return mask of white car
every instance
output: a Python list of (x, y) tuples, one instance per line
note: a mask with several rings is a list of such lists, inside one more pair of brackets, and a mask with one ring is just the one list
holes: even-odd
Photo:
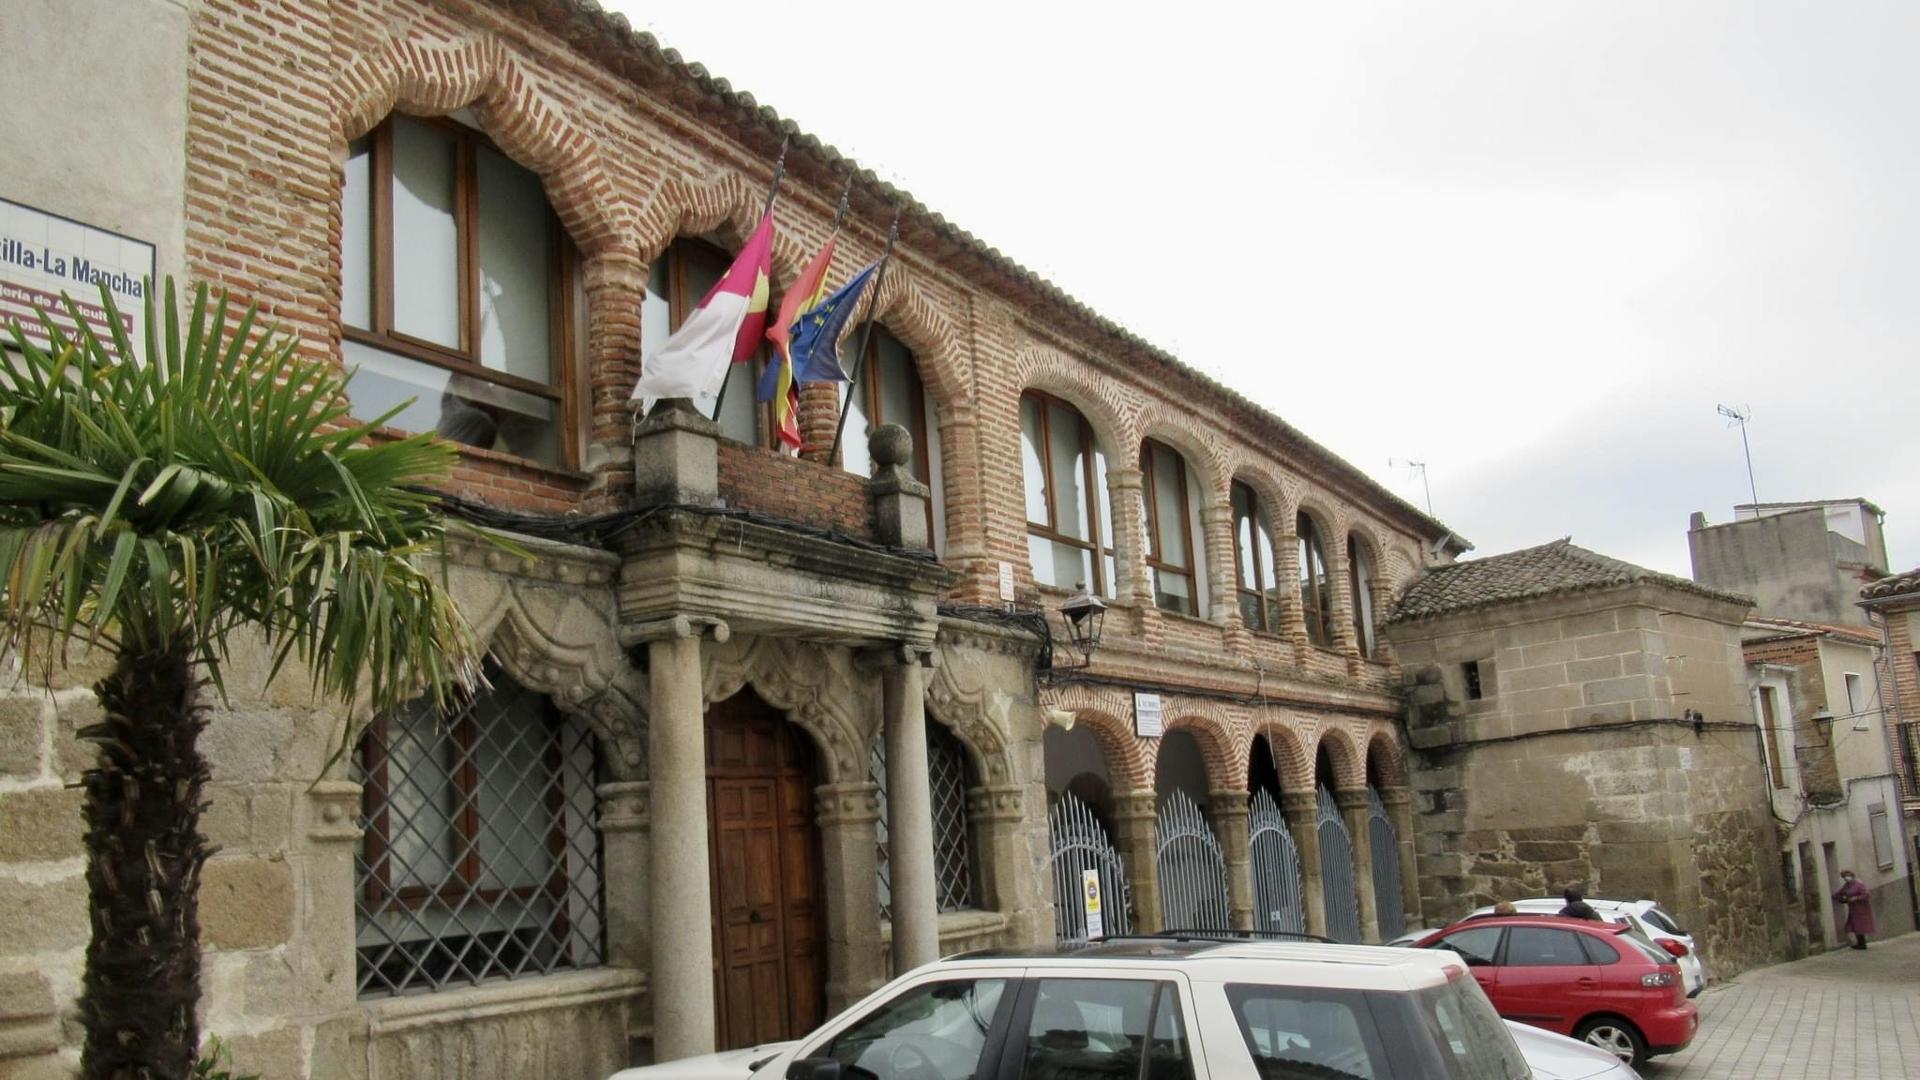
[[(1653, 900), (1625, 900), (1588, 897), (1585, 902), (1604, 918), (1616, 922), (1626, 922), (1674, 958), (1680, 970), (1685, 991), (1689, 998), (1697, 996), (1706, 984), (1707, 976), (1693, 937), (1680, 928), (1676, 921)], [(1557, 914), (1566, 903), (1560, 897), (1534, 897), (1511, 902), (1519, 913)], [(1469, 917), (1493, 914), (1493, 907), (1477, 908)]]
[(1637, 1080), (1633, 1070), (1605, 1051), (1557, 1035), (1503, 1022), (1458, 959), (1442, 953), (1342, 945), (1129, 938), (1058, 954), (974, 953), (930, 964), (896, 979), (804, 1038), (618, 1072), (611, 1080), (989, 1080), (1029, 1077), (1149, 1077), (1153, 1080), (1207, 1080), (1211, 1078), (1386, 1077), (1437, 1080)]

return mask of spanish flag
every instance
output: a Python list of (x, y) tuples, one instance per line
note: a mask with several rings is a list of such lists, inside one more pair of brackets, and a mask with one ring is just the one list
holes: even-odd
[(635, 399), (714, 397), (724, 384), (729, 364), (745, 362), (753, 357), (764, 330), (768, 306), (773, 215), (769, 209), (728, 270), (654, 356), (642, 358), (642, 373), (631, 396)]
[(766, 328), (766, 337), (774, 346), (775, 356), (762, 375), (756, 394), (758, 401), (775, 403), (776, 429), (782, 443), (796, 450), (803, 444), (797, 421), (797, 395), (790, 341), (790, 329), (802, 312), (817, 305), (826, 291), (825, 279), (834, 255), (835, 241), (831, 235), (821, 249), (784, 293), (782, 305), (774, 322)]

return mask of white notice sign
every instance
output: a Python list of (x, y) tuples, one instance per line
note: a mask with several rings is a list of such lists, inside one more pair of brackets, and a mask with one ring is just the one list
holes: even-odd
[(1088, 939), (1092, 939), (1104, 936), (1104, 927), (1102, 911), (1099, 873), (1098, 869), (1085, 869), (1083, 873), (1083, 885), (1084, 907)]
[(1160, 737), (1164, 732), (1164, 717), (1162, 701), (1158, 694), (1135, 692), (1134, 699), (1136, 734), (1142, 737)]
[[(145, 361), (144, 333), (138, 322), (144, 309), (146, 282), (156, 274), (154, 245), (0, 198), (0, 327), (18, 319), (29, 341), (44, 348), (48, 343), (35, 308), (44, 309), (63, 331), (71, 333), (75, 325), (61, 298), (63, 292), (71, 296), (84, 319), (111, 350), (106, 310), (100, 304), (99, 284), (106, 283), (137, 357)], [(0, 342), (11, 342), (11, 332), (0, 336)]]
[(1010, 603), (1015, 600), (1015, 581), (1013, 564), (1002, 560), (999, 564), (999, 592), (1001, 601)]

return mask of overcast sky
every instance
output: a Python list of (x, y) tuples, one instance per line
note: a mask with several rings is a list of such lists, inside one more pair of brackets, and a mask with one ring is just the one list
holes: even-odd
[(1262, 403), (1417, 505), (1425, 503), (1418, 474), (1389, 460), (1426, 462), (1435, 513), (1487, 555), (1571, 534), (1577, 543), (1658, 569), (1687, 575), (1686, 521), (1694, 509), (1719, 522), (1750, 497), (1739, 432), (1714, 412), (1719, 402), (1750, 408), (1754, 474), (1762, 501), (1865, 495), (1885, 509), (1894, 570), (1920, 562), (1920, 449), (1914, 410), (1920, 319), (1912, 257), (1920, 251), (1919, 3), (1623, 2), (1156, 4), (647, 3), (602, 2), (1110, 317)]

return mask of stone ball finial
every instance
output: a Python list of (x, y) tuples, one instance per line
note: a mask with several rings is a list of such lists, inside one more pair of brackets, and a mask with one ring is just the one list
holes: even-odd
[(913, 451), (913, 439), (909, 432), (899, 424), (885, 423), (876, 428), (869, 437), (869, 454), (876, 466), (905, 466), (911, 459)]

